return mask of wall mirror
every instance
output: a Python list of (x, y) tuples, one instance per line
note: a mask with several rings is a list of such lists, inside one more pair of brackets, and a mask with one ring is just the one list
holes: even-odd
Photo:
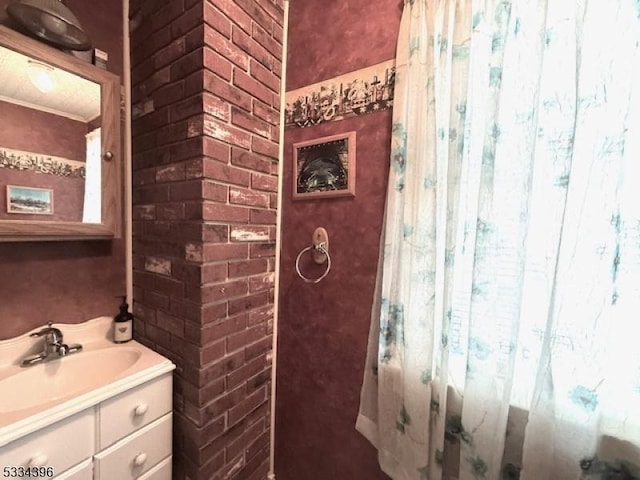
[(119, 83), (117, 76), (22, 35), (0, 25), (0, 241), (16, 241), (118, 238), (121, 234), (121, 221)]

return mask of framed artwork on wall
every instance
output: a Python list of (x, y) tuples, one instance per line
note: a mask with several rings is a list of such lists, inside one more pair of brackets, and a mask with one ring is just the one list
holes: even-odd
[(294, 174), (293, 179), (293, 200), (300, 200), (333, 197), (355, 196), (356, 166), (356, 131), (315, 139), (310, 141), (300, 142), (293, 145)]
[(51, 215), (54, 213), (53, 196), (53, 189), (48, 189), (19, 186), (7, 185), (7, 213)]

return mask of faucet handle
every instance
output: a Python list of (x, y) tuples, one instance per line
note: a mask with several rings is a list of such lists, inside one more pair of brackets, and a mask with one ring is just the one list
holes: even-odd
[(53, 334), (53, 336), (57, 338), (55, 339), (60, 339), (62, 338), (62, 334), (60, 330), (54, 327), (52, 327), (52, 323), (53, 322), (49, 321), (48, 326), (36, 332), (31, 333), (29, 337), (39, 337), (44, 336), (48, 334)]
[(52, 323), (50, 320), (48, 323), (48, 326), (36, 332), (31, 333), (30, 336), (31, 337), (39, 337), (45, 335), (52, 327)]

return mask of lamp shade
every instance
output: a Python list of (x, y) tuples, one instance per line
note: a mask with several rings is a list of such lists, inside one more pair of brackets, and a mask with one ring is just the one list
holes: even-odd
[(34, 37), (58, 47), (73, 50), (91, 50), (91, 42), (73, 13), (60, 0), (19, 0), (10, 4), (7, 8), (8, 15)]

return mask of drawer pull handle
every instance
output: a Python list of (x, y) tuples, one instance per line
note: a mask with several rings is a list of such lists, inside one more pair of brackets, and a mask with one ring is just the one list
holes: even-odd
[(28, 465), (34, 467), (39, 467), (47, 465), (48, 461), (48, 459), (47, 455), (41, 454), (40, 454), (33, 457), (29, 460)]
[(134, 413), (135, 416), (141, 416), (145, 414), (147, 412), (148, 408), (148, 404), (140, 404), (135, 408)]
[(141, 452), (135, 457), (133, 462), (135, 467), (139, 467), (141, 466), (146, 462), (147, 458), (147, 454), (143, 452)]

